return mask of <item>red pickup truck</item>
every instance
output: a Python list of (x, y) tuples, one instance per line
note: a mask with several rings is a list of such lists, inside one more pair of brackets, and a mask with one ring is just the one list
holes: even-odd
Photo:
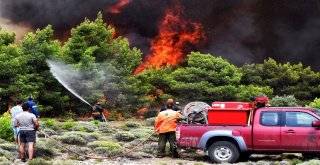
[[(225, 162), (229, 163), (233, 163), (241, 159), (249, 158), (250, 154), (255, 153), (286, 153), (291, 152), (307, 154), (318, 153), (320, 152), (320, 114), (318, 110), (310, 108), (298, 107), (263, 107), (252, 110), (254, 111), (248, 113), (247, 123), (239, 124), (218, 124), (216, 123), (212, 124), (206, 119), (203, 123), (194, 123), (190, 122), (184, 123), (180, 122), (176, 129), (177, 145), (182, 148), (188, 147), (200, 149), (206, 152), (212, 162), (219, 163)], [(223, 117), (227, 120), (233, 116), (228, 115)], [(208, 118), (210, 117), (208, 113), (207, 119)]]

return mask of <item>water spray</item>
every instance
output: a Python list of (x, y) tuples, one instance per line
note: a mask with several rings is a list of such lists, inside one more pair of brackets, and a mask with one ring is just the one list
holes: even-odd
[[(76, 92), (70, 85), (73, 82), (67, 81), (66, 77), (67, 78), (70, 79), (71, 77), (80, 76), (82, 75), (78, 71), (71, 67), (64, 64), (63, 63), (50, 60), (47, 60), (47, 64), (49, 65), (50, 69), (50, 71), (57, 80), (69, 91), (74, 95), (85, 103), (91, 107), (93, 106), (89, 103)], [(79, 81), (78, 79), (77, 81)]]

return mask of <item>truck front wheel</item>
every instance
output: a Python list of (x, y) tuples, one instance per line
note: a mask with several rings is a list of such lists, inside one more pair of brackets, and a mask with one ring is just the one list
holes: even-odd
[(232, 143), (228, 141), (219, 141), (214, 143), (209, 147), (208, 154), (208, 155), (211, 161), (218, 163), (222, 163), (224, 162), (229, 163), (233, 163), (237, 161), (239, 157), (239, 151), (237, 147)]

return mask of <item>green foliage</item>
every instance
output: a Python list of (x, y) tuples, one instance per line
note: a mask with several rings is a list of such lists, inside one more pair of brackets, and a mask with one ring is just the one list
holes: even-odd
[(268, 87), (262, 87), (251, 85), (239, 85), (237, 89), (238, 92), (237, 92), (236, 96), (238, 101), (245, 101), (249, 102), (249, 96), (258, 96), (262, 94), (262, 93), (267, 96), (271, 96), (273, 92), (272, 88)]
[(70, 130), (78, 124), (73, 120), (68, 120), (68, 121), (61, 124), (61, 126), (63, 129)]
[(0, 129), (0, 139), (4, 139), (8, 141), (11, 141), (13, 137), (13, 132), (11, 124), (11, 118), (10, 120), (9, 115), (7, 112), (5, 113), (1, 116), (0, 117), (0, 124), (1, 122)]
[(99, 154), (103, 155), (112, 156), (121, 153), (123, 149), (120, 144), (112, 141), (96, 141), (88, 144), (89, 147), (95, 149), (93, 150)]
[(62, 136), (58, 139), (64, 143), (68, 144), (79, 145), (85, 145), (87, 143), (86, 139), (83, 138), (83, 137), (73, 134), (70, 134)]
[(278, 63), (270, 58), (265, 60), (263, 64), (251, 64), (245, 65), (239, 69), (243, 74), (241, 81), (242, 85), (247, 85), (251, 84), (259, 86), (270, 86), (273, 90), (275, 95), (293, 95), (301, 101), (310, 100), (320, 95), (319, 87), (320, 79), (320, 74), (312, 71), (310, 67), (304, 67), (301, 63), (293, 65), (289, 63), (283, 64)]
[(270, 99), (268, 103), (272, 105), (270, 106), (277, 107), (295, 107), (299, 106), (296, 99), (293, 95), (285, 95), (283, 96), (276, 96)]
[(318, 98), (316, 98), (311, 102), (310, 103), (307, 107), (316, 108), (316, 109), (320, 109), (320, 99)]
[(291, 160), (290, 159), (290, 164), (292, 165), (296, 165), (302, 163), (303, 161), (299, 159), (295, 158)]
[(12, 154), (12, 153), (6, 150), (0, 148), (0, 157), (6, 157), (7, 159), (11, 159), (13, 155)]
[(137, 128), (141, 127), (141, 124), (137, 122), (131, 121), (129, 121), (125, 123), (125, 126), (129, 128)]
[(1, 148), (8, 151), (12, 152), (16, 151), (16, 144), (12, 143), (2, 143), (4, 144), (0, 144), (0, 148)]
[(189, 57), (187, 66), (183, 68), (179, 68), (172, 72), (169, 76), (165, 77), (167, 81), (171, 88), (171, 91), (177, 92), (177, 98), (182, 98), (185, 100), (199, 100), (203, 101), (222, 100), (233, 100), (236, 98), (234, 96), (237, 90), (236, 86), (240, 83), (241, 75), (238, 71), (236, 67), (220, 57), (215, 57), (209, 54), (201, 54), (197, 52), (193, 52), (187, 57)]
[(115, 138), (119, 141), (123, 141), (128, 142), (133, 140), (136, 139), (136, 136), (130, 132), (118, 132), (115, 134)]
[(55, 156), (57, 152), (54, 146), (54, 143), (49, 141), (39, 141), (39, 139), (36, 143), (35, 148), (35, 156), (38, 157), (43, 157), (48, 158), (46, 157), (53, 158)]
[(49, 128), (55, 130), (59, 129), (58, 128), (57, 123), (55, 119), (46, 119), (41, 122), (41, 123), (44, 127)]
[(35, 158), (29, 161), (28, 162), (29, 165), (52, 165), (52, 163), (48, 161), (47, 161), (43, 158)]

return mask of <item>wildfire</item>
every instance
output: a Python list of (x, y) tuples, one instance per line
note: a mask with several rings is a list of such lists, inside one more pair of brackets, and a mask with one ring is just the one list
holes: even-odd
[(119, 10), (131, 2), (131, 0), (120, 0), (118, 3), (108, 8), (107, 11), (109, 13), (117, 14), (121, 12), (121, 10)]
[(135, 70), (134, 74), (138, 74), (149, 66), (152, 66), (156, 68), (160, 68), (161, 66), (168, 65), (173, 66), (177, 64), (184, 55), (184, 50), (187, 46), (191, 44), (191, 45), (195, 46), (199, 43), (200, 39), (206, 38), (202, 32), (202, 25), (198, 23), (194, 23), (184, 19), (183, 7), (178, 1), (174, 1), (172, 8), (168, 9), (164, 18), (160, 24), (159, 35), (151, 41), (151, 53), (147, 57), (145, 61)]

